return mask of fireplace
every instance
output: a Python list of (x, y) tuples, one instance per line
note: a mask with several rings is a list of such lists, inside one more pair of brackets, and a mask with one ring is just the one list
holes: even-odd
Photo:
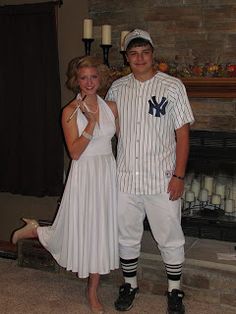
[(236, 235), (236, 157), (236, 132), (229, 132), (199, 131), (195, 130), (190, 132), (190, 153), (186, 175), (185, 192), (182, 202), (182, 221), (183, 229), (186, 235), (228, 241), (236, 241)]
[[(182, 199), (182, 225), (185, 235), (194, 237), (236, 242), (236, 207), (235, 209), (236, 200), (236, 132), (225, 132), (203, 131), (194, 130), (190, 132), (190, 153), (186, 175), (185, 192)], [(151, 230), (147, 220), (144, 220), (144, 230)], [(201, 192), (208, 189), (212, 191), (207, 191), (207, 195), (201, 195)], [(191, 194), (193, 198), (188, 198)]]

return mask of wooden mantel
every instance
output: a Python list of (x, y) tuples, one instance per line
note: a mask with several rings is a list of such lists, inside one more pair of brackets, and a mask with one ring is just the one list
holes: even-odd
[(187, 92), (187, 93), (189, 97), (212, 98), (236, 98), (236, 77), (230, 78), (216, 78), (203, 77), (199, 78), (181, 78), (181, 79), (185, 85)]

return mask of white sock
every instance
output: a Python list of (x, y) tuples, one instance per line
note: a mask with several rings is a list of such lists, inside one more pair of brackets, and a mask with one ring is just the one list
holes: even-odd
[(137, 282), (137, 277), (135, 276), (133, 277), (124, 277), (125, 283), (129, 283), (130, 284), (132, 288), (137, 288), (138, 287)]
[(178, 289), (179, 291), (180, 287), (180, 280), (175, 281), (168, 279), (168, 292), (170, 292), (174, 289)]

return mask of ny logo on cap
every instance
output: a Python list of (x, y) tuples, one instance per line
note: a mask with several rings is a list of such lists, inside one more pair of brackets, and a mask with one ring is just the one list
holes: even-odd
[(137, 36), (138, 35), (142, 35), (141, 31), (136, 29), (133, 31), (133, 35)]

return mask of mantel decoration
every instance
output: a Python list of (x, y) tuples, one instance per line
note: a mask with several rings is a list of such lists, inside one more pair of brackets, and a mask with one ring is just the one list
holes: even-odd
[(175, 62), (172, 62), (168, 63), (164, 61), (157, 60), (158, 69), (161, 71), (177, 77), (232, 77), (236, 77), (236, 64), (226, 63), (228, 64), (218, 64), (214, 63), (196, 64), (198, 63), (187, 64)]
[[(184, 82), (189, 97), (193, 97), (224, 98), (236, 98), (236, 72), (233, 77), (230, 71), (230, 75), (224, 77), (216, 76), (198, 76), (190, 75), (190, 71), (188, 76), (181, 75), (182, 72), (178, 72), (172, 73), (174, 72), (169, 71), (170, 68), (166, 66), (167, 64), (165, 63), (165, 68), (163, 62), (158, 62), (158, 60), (155, 64), (156, 69), (160, 71), (171, 75), (179, 78)], [(113, 81), (118, 78), (128, 74), (131, 72), (129, 66), (123, 66), (119, 68), (110, 68), (110, 80)]]
[[(195, 65), (179, 64), (176, 62), (168, 63), (163, 61), (155, 60), (155, 67), (160, 71), (171, 75), (180, 78), (236, 78), (236, 64), (221, 64), (217, 65), (217, 64), (208, 63), (199, 65)], [(127, 65), (127, 64), (119, 69), (117, 69), (118, 73), (121, 76), (125, 75), (131, 71)]]

